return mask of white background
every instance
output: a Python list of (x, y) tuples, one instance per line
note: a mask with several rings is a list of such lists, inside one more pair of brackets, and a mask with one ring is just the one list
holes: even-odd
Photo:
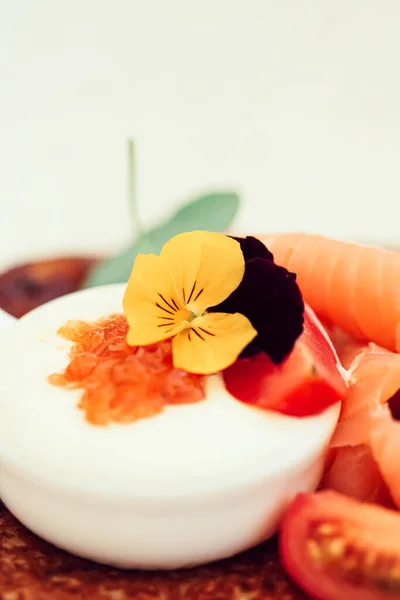
[(399, 241), (400, 207), (400, 2), (395, 0), (0, 0), (0, 253), (2, 262), (32, 254), (76, 248), (110, 249), (122, 245), (130, 234), (126, 208), (125, 137), (134, 135), (138, 142), (139, 192), (143, 222), (153, 223), (190, 195), (206, 189), (231, 184), (241, 189), (246, 203), (236, 225), (242, 230), (309, 230), (339, 236)]

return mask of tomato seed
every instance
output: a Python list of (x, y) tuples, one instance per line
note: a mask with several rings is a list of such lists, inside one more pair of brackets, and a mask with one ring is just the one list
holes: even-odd
[(322, 551), (320, 547), (316, 541), (312, 539), (309, 539), (307, 545), (308, 553), (313, 560), (320, 563), (323, 557), (322, 554)]
[(332, 524), (326, 523), (324, 523), (318, 527), (317, 531), (320, 535), (325, 536), (330, 536), (336, 533), (337, 529)]
[(327, 542), (327, 548), (328, 552), (332, 557), (337, 558), (342, 557), (344, 553), (346, 548), (346, 544), (344, 540), (341, 538), (333, 538)]

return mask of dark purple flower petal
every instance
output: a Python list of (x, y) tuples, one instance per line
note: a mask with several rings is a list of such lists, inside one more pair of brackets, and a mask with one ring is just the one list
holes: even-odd
[(244, 276), (239, 286), (225, 301), (209, 310), (213, 312), (241, 313), (247, 317), (258, 332), (257, 337), (243, 351), (242, 356), (249, 356), (265, 351), (275, 364), (280, 364), (291, 351), (296, 340), (303, 331), (304, 314), (304, 303), (296, 281), (296, 276), (285, 269), (276, 265), (268, 259), (260, 258), (255, 258), (246, 262)]
[(244, 238), (240, 237), (229, 236), (239, 242), (246, 263), (250, 260), (256, 258), (263, 258), (273, 262), (273, 255), (261, 241), (256, 238), (252, 236), (248, 236)]

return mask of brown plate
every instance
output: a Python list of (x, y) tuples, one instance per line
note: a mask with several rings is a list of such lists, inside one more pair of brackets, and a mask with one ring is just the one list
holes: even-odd
[(95, 564), (68, 554), (41, 540), (23, 527), (4, 507), (0, 505), (0, 600), (286, 600), (305, 600), (306, 598), (286, 576), (279, 561), (276, 548), (276, 539), (235, 557), (206, 566), (187, 570), (163, 572), (124, 571)]

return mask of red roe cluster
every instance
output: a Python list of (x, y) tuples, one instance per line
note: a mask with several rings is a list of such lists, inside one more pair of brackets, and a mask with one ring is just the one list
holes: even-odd
[(78, 321), (70, 321), (58, 331), (58, 334), (74, 343), (70, 353), (70, 361), (64, 372), (51, 375), (49, 379), (51, 384), (72, 389), (83, 389), (83, 394), (78, 407), (85, 411), (86, 418), (91, 424), (106, 425), (112, 422), (128, 423), (160, 413), (166, 405), (195, 403), (204, 399), (206, 377), (187, 372), (173, 367), (171, 339), (143, 347), (132, 347), (127, 344), (126, 337), (128, 325), (124, 315), (113, 315), (93, 323)]

